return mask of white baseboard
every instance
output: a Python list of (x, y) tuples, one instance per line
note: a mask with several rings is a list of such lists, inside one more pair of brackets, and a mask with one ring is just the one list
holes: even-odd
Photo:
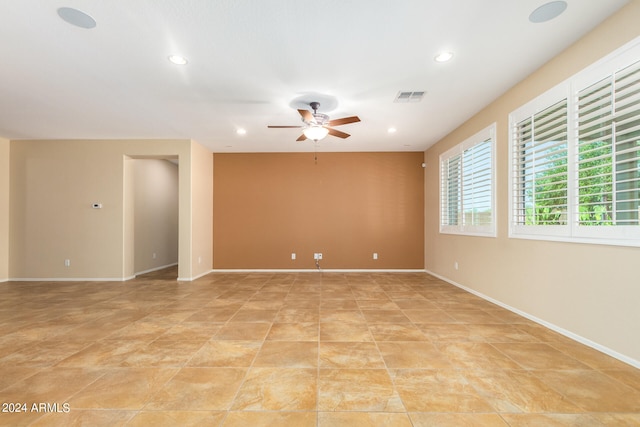
[(425, 269), (326, 269), (323, 268), (319, 269), (214, 269), (210, 271), (213, 273), (312, 273), (316, 272), (333, 273), (425, 273)]
[(28, 282), (38, 282), (42, 281), (57, 282), (63, 282), (86, 281), (92, 282), (95, 281), (103, 282), (112, 281), (127, 281), (136, 277), (134, 276), (128, 276), (130, 277), (107, 278), (51, 278), (11, 278), (7, 281)]
[(508, 305), (447, 278), (431, 271), (425, 269), (425, 272), (457, 287), (499, 306), (530, 320), (556, 332), (573, 340), (599, 351), (636, 368), (640, 368), (640, 361), (627, 356), (600, 344), (539, 318), (528, 313)]

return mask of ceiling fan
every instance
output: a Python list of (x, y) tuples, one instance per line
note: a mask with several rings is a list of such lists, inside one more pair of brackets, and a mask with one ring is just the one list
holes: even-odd
[(309, 139), (316, 141), (320, 140), (329, 135), (335, 136), (344, 139), (349, 137), (350, 135), (344, 132), (332, 128), (332, 127), (351, 123), (359, 122), (361, 120), (356, 116), (352, 116), (338, 119), (330, 120), (329, 115), (316, 112), (320, 106), (320, 102), (311, 102), (309, 104), (313, 111), (299, 109), (297, 110), (301, 116), (301, 120), (304, 122), (304, 126), (275, 126), (271, 125), (267, 128), (303, 128), (303, 133), (295, 141), (302, 141)]

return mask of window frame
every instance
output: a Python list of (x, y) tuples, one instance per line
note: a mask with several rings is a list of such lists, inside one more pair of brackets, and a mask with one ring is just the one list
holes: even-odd
[[(513, 111), (509, 115), (509, 217), (509, 238), (532, 239), (623, 246), (640, 246), (640, 221), (635, 225), (579, 225), (578, 167), (579, 163), (578, 150), (578, 96), (581, 91), (613, 75), (640, 60), (640, 37), (639, 37), (556, 86)], [(568, 178), (567, 225), (526, 225), (518, 222), (517, 211), (522, 209), (515, 194), (517, 181), (514, 175), (518, 173), (518, 165), (515, 158), (517, 141), (514, 134), (517, 126), (522, 121), (565, 99), (567, 100), (567, 124)]]
[[(444, 234), (451, 234), (488, 237), (496, 237), (497, 233), (496, 184), (496, 123), (494, 123), (446, 151), (440, 154), (439, 159), (439, 233)], [(445, 163), (458, 156), (462, 165), (459, 175), (460, 181), (458, 187), (460, 192), (465, 185), (462, 179), (464, 174), (464, 153), (484, 143), (488, 144), (490, 160), (489, 178), (491, 222), (487, 225), (465, 224), (464, 205), (465, 196), (461, 193), (459, 205), (458, 224), (445, 224), (444, 211), (449, 209), (448, 199), (448, 192), (445, 196), (444, 167)]]

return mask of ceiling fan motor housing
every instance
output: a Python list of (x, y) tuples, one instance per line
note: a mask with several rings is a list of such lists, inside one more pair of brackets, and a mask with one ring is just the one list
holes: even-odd
[(322, 126), (327, 124), (329, 121), (329, 116), (325, 114), (319, 113), (313, 113), (313, 116), (315, 120), (315, 124)]

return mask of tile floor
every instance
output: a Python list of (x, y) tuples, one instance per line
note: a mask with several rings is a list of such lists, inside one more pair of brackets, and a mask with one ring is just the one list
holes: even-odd
[(268, 274), (214, 273), (193, 282), (178, 284), (174, 268), (126, 282), (10, 282), (0, 284), (0, 397), (4, 411), (27, 410), (23, 412), (0, 412), (0, 425), (61, 426), (193, 426), (629, 426), (640, 426), (640, 371), (586, 347), (425, 274), (349, 274), (327, 273)]

